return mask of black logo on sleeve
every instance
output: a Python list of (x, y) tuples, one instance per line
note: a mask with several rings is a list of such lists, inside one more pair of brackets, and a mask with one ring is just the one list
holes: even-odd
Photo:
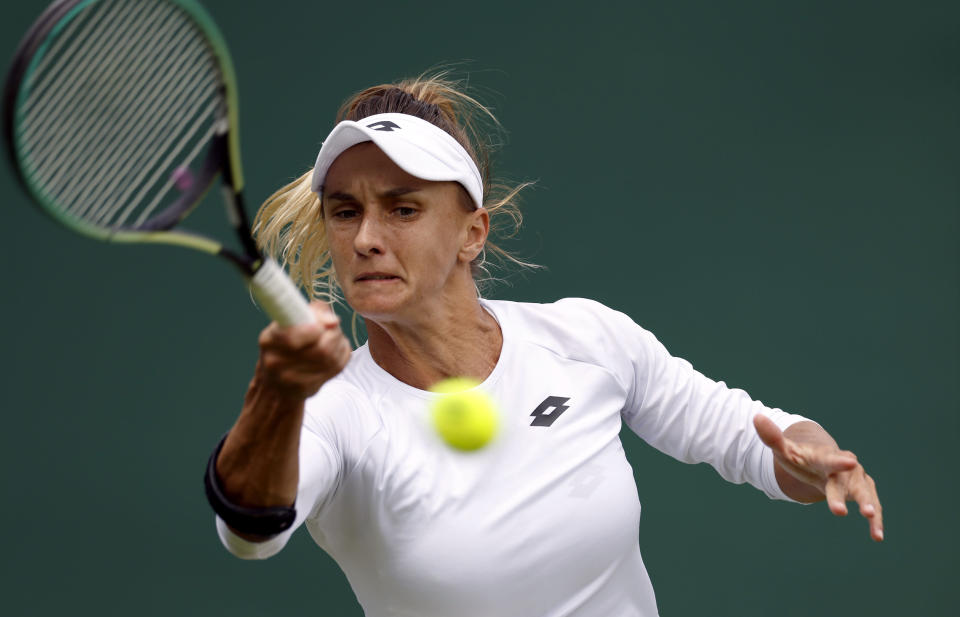
[(570, 407), (564, 404), (569, 400), (569, 397), (548, 396), (531, 414), (534, 418), (530, 426), (543, 426), (548, 427), (552, 425), (562, 413)]
[(366, 126), (377, 131), (383, 131), (390, 132), (396, 129), (401, 129), (401, 127), (395, 123), (388, 120), (383, 120)]

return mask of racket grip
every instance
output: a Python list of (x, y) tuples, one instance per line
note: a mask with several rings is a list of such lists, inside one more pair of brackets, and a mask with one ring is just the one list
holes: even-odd
[(272, 258), (265, 258), (257, 272), (249, 279), (249, 287), (255, 300), (269, 316), (281, 326), (288, 326), (314, 322), (314, 317), (305, 298), (279, 265)]

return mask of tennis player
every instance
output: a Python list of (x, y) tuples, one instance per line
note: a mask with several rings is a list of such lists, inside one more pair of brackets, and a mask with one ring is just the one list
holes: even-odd
[[(842, 450), (818, 424), (753, 400), (746, 393), (706, 378), (624, 314), (587, 299), (568, 298), (546, 305), (482, 299), (476, 290), (486, 253), (503, 253), (487, 239), (492, 220), (517, 216), (514, 189), (497, 196), (488, 176), (486, 149), (470, 121), (489, 112), (447, 80), (426, 77), (367, 89), (346, 102), (311, 171), (270, 197), (257, 218), (258, 239), (313, 293), (338, 291), (366, 324), (368, 343), (353, 351), (332, 309), (321, 301), (312, 304), (317, 323), (286, 328), (272, 324), (260, 334), (260, 356), (238, 420), (211, 457), (205, 480), (220, 538), (229, 551), (241, 558), (266, 558), (281, 550), (297, 527), (304, 523), (316, 543), (338, 561), (367, 616), (474, 617), (650, 617), (658, 614), (654, 593), (637, 544), (641, 501), (618, 435), (623, 423), (651, 445), (685, 463), (708, 462), (730, 483), (748, 482), (772, 498), (808, 503), (826, 499), (833, 514), (846, 514), (848, 499), (857, 503), (875, 541), (883, 538), (881, 508), (874, 484), (852, 453)], [(501, 434), (487, 448), (467, 454), (442, 446), (429, 421), (430, 384), (451, 376), (473, 376), (498, 403), (503, 415)]]

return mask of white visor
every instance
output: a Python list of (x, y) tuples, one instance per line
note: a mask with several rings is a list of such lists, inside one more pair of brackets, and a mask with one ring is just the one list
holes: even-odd
[(411, 115), (396, 113), (385, 113), (370, 116), (357, 121), (343, 121), (336, 125), (323, 143), (314, 168), (311, 189), (319, 195), (322, 190), (327, 172), (337, 157), (350, 147), (360, 143), (372, 141), (398, 166), (412, 176), (429, 181), (458, 181), (467, 191), (478, 209), (483, 205), (483, 186), (478, 168), (464, 148), (448, 133), (431, 123)]

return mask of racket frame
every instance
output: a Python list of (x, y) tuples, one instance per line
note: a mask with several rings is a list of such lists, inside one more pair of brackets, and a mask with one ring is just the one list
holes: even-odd
[[(221, 95), (225, 104), (225, 125), (217, 128), (200, 175), (191, 187), (160, 213), (136, 227), (120, 226), (104, 228), (64, 214), (54, 201), (21, 166), (18, 152), (21, 146), (16, 130), (17, 114), (31, 90), (22, 85), (43, 58), (45, 48), (75, 16), (99, 0), (57, 0), (45, 9), (21, 40), (9, 71), (4, 89), (4, 126), (6, 149), (21, 185), (47, 215), (76, 232), (101, 241), (120, 243), (154, 243), (180, 246), (227, 258), (250, 276), (256, 272), (261, 256), (250, 235), (249, 221), (243, 206), (242, 192), (244, 184), (239, 138), (238, 92), (235, 71), (224, 37), (207, 11), (195, 0), (165, 0), (184, 11), (203, 34), (216, 61), (222, 78)], [(189, 231), (172, 229), (200, 203), (220, 172), (231, 194), (228, 199), (229, 219), (244, 249), (244, 255), (239, 255), (225, 248), (217, 241)]]
[[(35, 21), (19, 44), (5, 84), (3, 96), (4, 112), (3, 125), (8, 154), (21, 184), (41, 209), (59, 223), (78, 233), (98, 240), (115, 243), (148, 243), (180, 246), (226, 258), (243, 272), (254, 295), (271, 316), (283, 325), (313, 321), (312, 315), (303, 297), (275, 261), (263, 257), (252, 238), (242, 192), (244, 185), (239, 138), (238, 95), (235, 71), (224, 37), (207, 11), (195, 0), (163, 0), (182, 10), (203, 34), (217, 64), (222, 79), (220, 85), (225, 114), (214, 124), (215, 131), (199, 175), (188, 189), (159, 213), (136, 227), (119, 225), (110, 227), (101, 227), (64, 213), (21, 165), (17, 115), (29, 92), (24, 84), (43, 57), (45, 48), (74, 17), (92, 4), (104, 0), (55, 0)], [(242, 253), (231, 251), (215, 240), (183, 229), (172, 229), (201, 202), (219, 174), (223, 175), (224, 191), (229, 220), (242, 246)]]

